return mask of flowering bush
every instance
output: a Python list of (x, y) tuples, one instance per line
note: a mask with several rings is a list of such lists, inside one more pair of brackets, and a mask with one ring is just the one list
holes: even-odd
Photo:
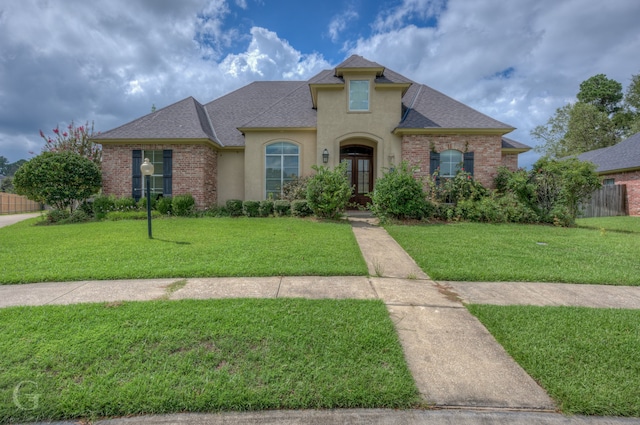
[(88, 120), (84, 126), (76, 127), (73, 121), (68, 125), (66, 130), (62, 130), (58, 127), (53, 129), (54, 137), (46, 136), (42, 130), (40, 130), (40, 135), (46, 142), (42, 152), (59, 152), (68, 151), (76, 153), (90, 160), (98, 165), (101, 163), (101, 148), (90, 140), (94, 135), (94, 127), (93, 123), (89, 126)]

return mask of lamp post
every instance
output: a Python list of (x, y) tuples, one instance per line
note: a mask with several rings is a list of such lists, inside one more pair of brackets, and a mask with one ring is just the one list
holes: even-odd
[(145, 158), (143, 163), (140, 168), (143, 175), (146, 176), (145, 184), (146, 188), (147, 209), (148, 229), (148, 235), (149, 239), (152, 239), (151, 211), (150, 192), (150, 177), (154, 172), (154, 167), (152, 163), (150, 163), (148, 158)]

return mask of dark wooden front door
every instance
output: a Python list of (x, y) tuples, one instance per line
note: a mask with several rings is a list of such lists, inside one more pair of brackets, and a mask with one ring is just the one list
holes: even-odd
[(355, 145), (341, 147), (340, 156), (341, 162), (347, 162), (347, 173), (352, 186), (354, 189), (353, 195), (349, 202), (365, 206), (371, 200), (367, 193), (373, 192), (373, 148), (365, 146)]

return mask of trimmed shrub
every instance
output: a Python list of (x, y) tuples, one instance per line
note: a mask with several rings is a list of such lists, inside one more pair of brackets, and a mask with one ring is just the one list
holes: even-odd
[(260, 201), (259, 212), (260, 217), (267, 217), (273, 214), (274, 212), (274, 201), (270, 199), (266, 199), (268, 200), (264, 200)]
[(93, 210), (96, 220), (101, 220), (105, 218), (107, 214), (115, 209), (115, 198), (113, 195), (109, 196), (99, 195), (94, 198), (93, 203)]
[(260, 202), (258, 201), (254, 201), (248, 200), (243, 202), (243, 212), (245, 216), (250, 217), (257, 217), (259, 214), (260, 206)]
[[(140, 198), (136, 205), (137, 206), (137, 210), (142, 211), (146, 211), (147, 207), (147, 201), (146, 196)], [(156, 209), (156, 205), (157, 201), (155, 197), (152, 196), (150, 199), (151, 201), (151, 209)]]
[(346, 208), (352, 193), (352, 188), (348, 179), (346, 171), (347, 163), (343, 162), (331, 170), (327, 167), (314, 165), (312, 167), (317, 173), (307, 181), (307, 197), (308, 205), (316, 216), (323, 218), (336, 219), (340, 217)]
[(421, 219), (430, 215), (433, 210), (433, 205), (426, 200), (426, 195), (423, 189), (423, 184), (415, 178), (407, 162), (403, 161), (398, 167), (387, 170), (381, 178), (376, 181), (375, 189), (371, 197), (372, 202), (369, 207), (372, 213), (382, 220), (389, 218), (400, 219)]
[[(135, 211), (139, 210), (138, 205), (133, 197), (124, 197), (115, 199), (114, 204), (114, 211), (123, 211), (121, 212), (130, 211)], [(145, 203), (146, 199), (145, 197)], [(146, 203), (145, 204), (146, 209)]]
[(307, 193), (307, 184), (310, 177), (298, 177), (292, 181), (285, 183), (282, 188), (282, 199), (290, 201), (306, 199)]
[(173, 198), (170, 196), (165, 196), (158, 198), (155, 204), (155, 209), (162, 215), (170, 215), (172, 212), (172, 206)]
[[(107, 214), (106, 220), (110, 221), (133, 220), (147, 220), (147, 211), (114, 211)], [(161, 214), (157, 211), (153, 210), (151, 213), (152, 218), (160, 218)]]
[(204, 216), (209, 217), (227, 217), (231, 216), (226, 206), (218, 206), (214, 205), (204, 211)]
[(49, 211), (46, 217), (47, 223), (54, 224), (58, 223), (62, 223), (62, 222), (70, 217), (70, 212), (67, 210), (65, 210), (54, 209)]
[(172, 211), (175, 216), (186, 217), (190, 216), (194, 212), (195, 206), (195, 200), (191, 194), (186, 194), (182, 195), (178, 195), (173, 197), (172, 202)]
[(90, 221), (92, 219), (90, 215), (87, 214), (84, 210), (80, 209), (76, 209), (76, 210), (72, 212), (68, 219), (64, 220), (63, 222), (64, 224), (71, 223), (81, 223)]
[(298, 217), (307, 217), (313, 214), (313, 212), (309, 206), (307, 200), (302, 199), (299, 199), (291, 201), (291, 215)]
[(291, 204), (289, 201), (285, 200), (277, 200), (275, 201), (274, 202), (274, 211), (277, 216), (290, 216), (291, 214)]
[(235, 199), (231, 199), (226, 201), (226, 207), (231, 217), (238, 217), (242, 215), (243, 215), (243, 201), (241, 200)]

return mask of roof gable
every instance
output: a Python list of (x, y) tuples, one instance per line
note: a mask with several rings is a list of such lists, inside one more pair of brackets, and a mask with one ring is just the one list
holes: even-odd
[(149, 114), (116, 128), (95, 136), (94, 140), (99, 142), (113, 140), (147, 139), (151, 140), (158, 139), (205, 139), (219, 143), (203, 106), (192, 97), (185, 99)]

